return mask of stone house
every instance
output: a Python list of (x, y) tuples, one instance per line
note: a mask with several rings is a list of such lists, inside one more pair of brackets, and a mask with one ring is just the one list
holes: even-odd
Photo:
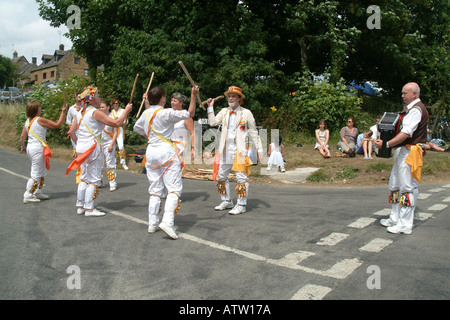
[(88, 65), (85, 58), (83, 58), (77, 55), (71, 50), (64, 50), (64, 45), (60, 44), (59, 50), (55, 50), (53, 55), (46, 54), (42, 55), (42, 63), (38, 66), (36, 57), (32, 57), (32, 63), (29, 63), (24, 56), (18, 56), (17, 52), (14, 52), (14, 56), (12, 62), (18, 65), (18, 72), (20, 76), (19, 85), (22, 88), (36, 84), (46, 83), (61, 79), (69, 79), (73, 74), (81, 77), (88, 78)]
[(53, 55), (44, 54), (42, 57), (42, 61), (41, 65), (34, 67), (30, 74), (30, 80), (35, 84), (39, 84), (61, 79), (68, 79), (70, 76), (75, 75), (82, 77), (88, 78), (88, 65), (85, 59), (77, 55), (71, 50), (64, 51), (64, 45), (60, 45), (59, 50), (55, 50)]

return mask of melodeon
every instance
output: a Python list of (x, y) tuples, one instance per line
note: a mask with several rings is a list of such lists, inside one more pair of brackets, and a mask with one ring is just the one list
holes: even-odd
[(391, 139), (395, 136), (400, 118), (400, 113), (385, 112), (378, 124), (378, 129), (380, 133), (380, 139), (383, 140), (383, 144), (382, 148), (378, 150), (377, 155), (378, 157), (387, 158), (391, 157), (391, 148), (386, 148), (386, 142)]

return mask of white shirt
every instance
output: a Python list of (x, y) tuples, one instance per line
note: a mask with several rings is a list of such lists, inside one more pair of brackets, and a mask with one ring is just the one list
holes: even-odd
[(416, 99), (407, 106), (407, 113), (403, 119), (402, 124), (402, 128), (401, 132), (405, 133), (406, 134), (411, 138), (413, 134), (421, 120), (422, 116), (421, 109), (419, 108), (413, 108), (417, 103), (421, 101), (420, 99)]
[[(31, 125), (31, 129), (38, 137), (44, 141), (46, 141), (46, 134), (47, 128), (40, 125), (38, 122), (39, 117), (37, 117), (33, 122)], [(27, 146), (38, 147), (42, 147), (42, 143), (32, 134), (29, 128), (29, 123), (30, 123), (32, 119), (28, 119), (26, 122), (26, 129), (28, 132), (28, 139)]]
[(72, 106), (71, 106), (68, 111), (67, 113), (66, 120), (66, 124), (70, 126), (73, 124), (73, 121), (79, 110), (77, 110), (76, 104)]
[(239, 111), (240, 106), (237, 107), (237, 108), (233, 110), (231, 109), (227, 112), (235, 111), (231, 114), (230, 114), (228, 126), (228, 129), (232, 129), (227, 131), (227, 143), (234, 143), (235, 138), (236, 134), (236, 130), (234, 129), (236, 126), (235, 124), (237, 112)]
[[(91, 145), (96, 139), (92, 133), (94, 133), (97, 138), (101, 140), (101, 136), (104, 125), (93, 118), (93, 112), (98, 110), (92, 106), (88, 106), (86, 109), (83, 120), (81, 120), (83, 116), (81, 109), (77, 115), (77, 120), (79, 124), (77, 132), (77, 137), (78, 139), (77, 144), (84, 145)], [(89, 128), (89, 131), (86, 126), (86, 124)], [(99, 144), (99, 141), (96, 142)]]

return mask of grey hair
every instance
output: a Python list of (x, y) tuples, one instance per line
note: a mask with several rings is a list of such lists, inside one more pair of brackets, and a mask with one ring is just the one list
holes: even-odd
[(187, 97), (178, 92), (176, 92), (172, 94), (171, 98), (174, 98), (180, 101), (184, 104), (185, 100), (186, 102)]

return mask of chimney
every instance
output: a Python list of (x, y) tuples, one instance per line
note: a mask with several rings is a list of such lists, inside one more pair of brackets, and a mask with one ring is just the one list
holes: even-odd
[(65, 45), (61, 44), (60, 43), (59, 50), (64, 51), (64, 46)]
[(18, 53), (19, 52), (15, 51), (13, 53), (13, 58), (18, 58)]
[(32, 63), (33, 65), (37, 65), (37, 57), (32, 57)]

